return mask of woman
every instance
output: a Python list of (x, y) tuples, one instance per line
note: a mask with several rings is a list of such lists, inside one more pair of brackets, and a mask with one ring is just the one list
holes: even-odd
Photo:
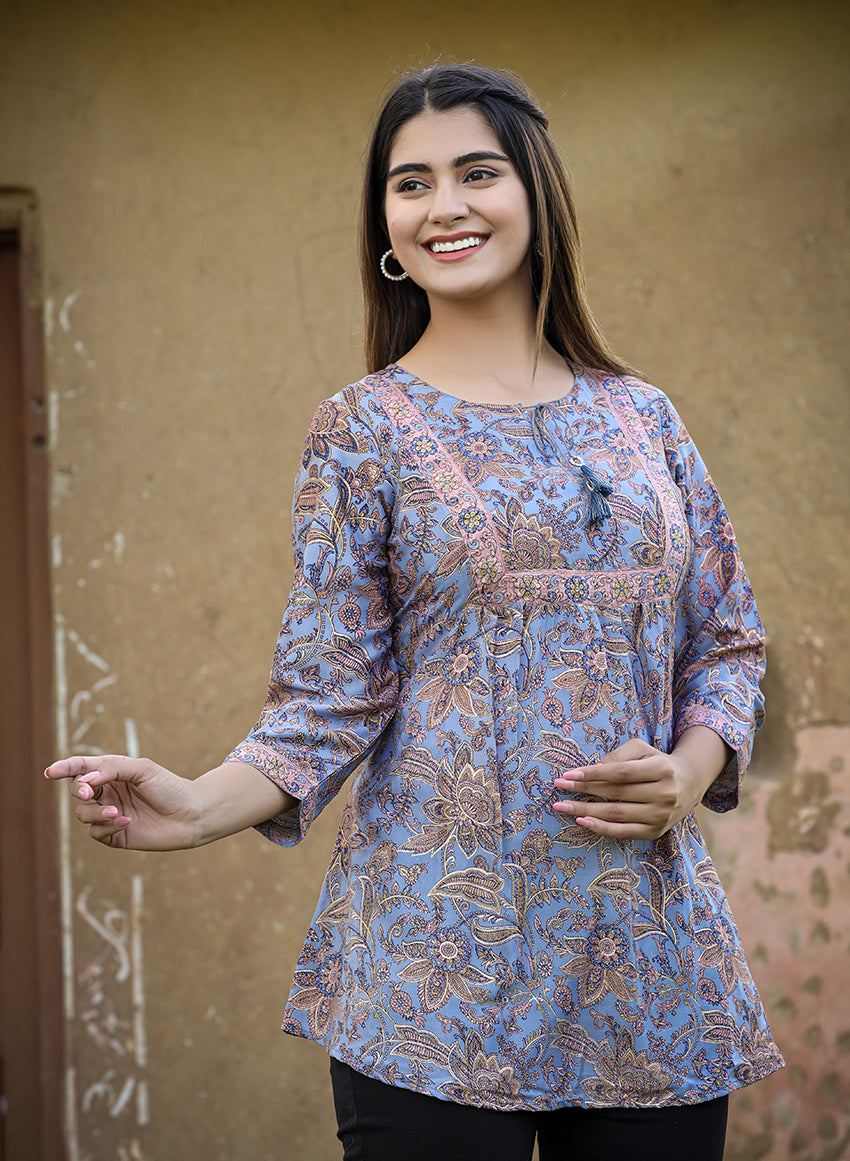
[(447, 64), (402, 79), (383, 106), (370, 147), (363, 204), (362, 254), (370, 375), (320, 405), (308, 434), (293, 506), (295, 572), (262, 717), (224, 764), (191, 782), (142, 759), (74, 757), (50, 766), (48, 776), (71, 778), (79, 820), (104, 844), (158, 850), (200, 845), (253, 824), (276, 843), (296, 843), (325, 804), (356, 770), (324, 889), (297, 968), (283, 1028), (328, 1047), (340, 1130), (348, 1158), (530, 1158), (536, 1134), (542, 1158), (721, 1158), (728, 1092), (781, 1066), (727, 904), (692, 812), (700, 800), (717, 810), (733, 808), (761, 712), (762, 631), (728, 518), (687, 432), (664, 394), (633, 377), (605, 346), (585, 302), (573, 202), (543, 115), (525, 88), (507, 73)]

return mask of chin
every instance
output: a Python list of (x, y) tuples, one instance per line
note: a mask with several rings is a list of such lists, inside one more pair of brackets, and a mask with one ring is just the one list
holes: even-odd
[(487, 279), (470, 273), (467, 277), (448, 278), (443, 281), (435, 280), (433, 278), (425, 279), (418, 283), (429, 297), (447, 300), (464, 300), (469, 298), (485, 296), (502, 289), (505, 284), (494, 284)]

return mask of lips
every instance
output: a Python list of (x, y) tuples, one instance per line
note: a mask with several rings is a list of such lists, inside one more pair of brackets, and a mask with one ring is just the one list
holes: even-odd
[(436, 257), (445, 258), (452, 258), (461, 256), (481, 248), (489, 239), (489, 235), (485, 234), (469, 233), (471, 234), (438, 237), (432, 238), (423, 244), (423, 248)]

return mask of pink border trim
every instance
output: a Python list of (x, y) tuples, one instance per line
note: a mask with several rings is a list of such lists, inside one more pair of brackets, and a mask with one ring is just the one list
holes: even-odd
[[(686, 519), (683, 504), (678, 490), (667, 469), (660, 468), (657, 459), (648, 455), (648, 438), (646, 429), (628, 390), (626, 380), (614, 378), (603, 378), (599, 374), (588, 372), (585, 377), (596, 383), (605, 393), (612, 411), (642, 464), (649, 479), (655, 484), (664, 520), (664, 560), (668, 562), (665, 571), (671, 586), (679, 579), (679, 570), (674, 563), (674, 551), (670, 537), (670, 528), (676, 517), (685, 525)], [(675, 559), (681, 563), (686, 553), (676, 550)]]
[[(482, 515), (483, 523), (479, 530), (470, 533), (458, 519), (458, 529), (468, 548), (473, 575), (478, 589), (485, 601), (493, 599), (500, 580), (507, 572), (499, 540), (483, 497), (469, 482), (458, 465), (424, 420), (420, 411), (397, 385), (379, 376), (368, 376), (367, 381), (371, 390), (381, 402), (385, 412), (400, 436), (407, 443), (423, 473), (455, 517), (472, 507)], [(425, 448), (424, 441), (431, 445)]]
[(676, 488), (666, 471), (661, 471), (647, 454), (647, 434), (623, 381), (605, 378), (591, 372), (582, 372), (583, 377), (603, 390), (616, 421), (659, 494), (664, 530), (664, 567), (656, 569), (617, 570), (586, 572), (575, 570), (517, 572), (506, 568), (498, 536), (486, 503), (424, 419), (418, 406), (388, 374), (370, 375), (364, 381), (411, 452), (417, 464), (452, 513), (457, 516), (470, 508), (481, 514), (484, 523), (472, 533), (458, 520), (458, 528), (467, 546), (474, 580), (485, 603), (500, 606), (511, 600), (532, 599), (562, 603), (622, 604), (629, 601), (672, 600), (679, 576), (670, 541), (670, 524), (674, 513), (684, 519)]

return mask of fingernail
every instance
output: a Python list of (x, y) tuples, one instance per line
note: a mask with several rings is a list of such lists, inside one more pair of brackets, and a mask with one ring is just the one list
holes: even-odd
[(123, 816), (115, 820), (120, 824), (125, 826), (131, 823), (131, 818), (127, 816)]
[(589, 829), (595, 829), (595, 821), (591, 818), (583, 817), (579, 817), (574, 820), (577, 824), (588, 828)]
[(573, 813), (575, 809), (575, 805), (571, 802), (567, 801), (565, 802), (556, 802), (554, 805), (554, 809), (560, 812)]
[(560, 789), (571, 790), (575, 788), (574, 782), (565, 778), (556, 778), (554, 785)]
[(582, 768), (577, 768), (566, 771), (562, 777), (568, 779), (581, 778), (584, 776), (584, 772)]
[(118, 815), (118, 807), (106, 807), (103, 812), (105, 818), (116, 818)]
[(44, 771), (44, 776), (46, 779), (49, 778), (49, 771), (50, 767), (46, 767)]

